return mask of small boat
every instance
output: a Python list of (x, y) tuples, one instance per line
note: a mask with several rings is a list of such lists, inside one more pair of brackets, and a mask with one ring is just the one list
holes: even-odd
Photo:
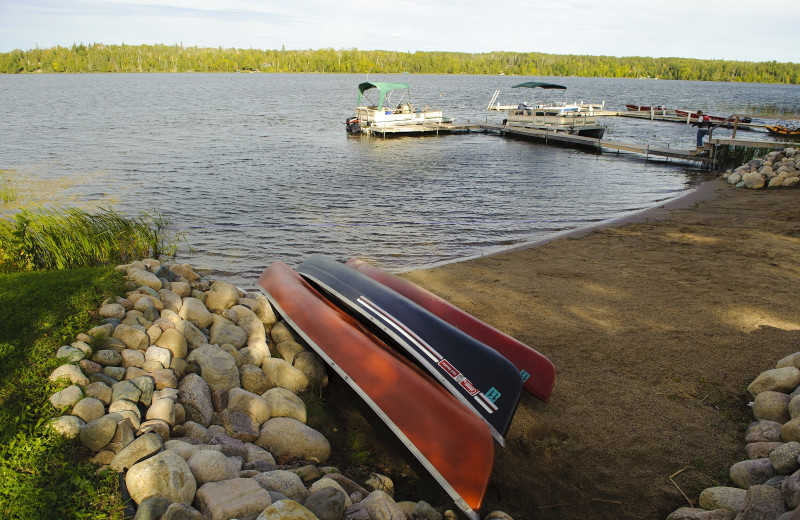
[[(444, 118), (442, 110), (426, 107), (421, 109), (411, 105), (409, 84), (401, 83), (379, 82), (364, 82), (358, 85), (358, 98), (354, 116), (349, 118), (345, 122), (347, 132), (370, 134), (374, 133), (391, 134), (399, 133), (403, 134), (412, 133), (438, 132), (447, 128), (441, 126), (452, 123), (452, 119)], [(391, 99), (399, 94), (398, 100)]]
[(507, 118), (503, 121), (504, 125), (568, 133), (587, 137), (602, 138), (606, 128), (596, 123), (595, 112), (604, 108), (604, 104), (566, 103), (566, 86), (541, 82), (526, 82), (511, 87), (531, 89), (531, 101), (505, 106), (496, 103), (500, 90), (495, 91), (487, 109), (507, 112)]
[(494, 460), (494, 447), (491, 436), (483, 421), (465, 407), (451, 394), (427, 374), (335, 305), (289, 267), (276, 261), (263, 271), (258, 282), (277, 311), (291, 326), (348, 384), (370, 407), (429, 472), (470, 519), (476, 520), (486, 492)]
[(653, 111), (665, 113), (673, 113), (673, 110), (663, 106), (644, 106), (638, 105), (626, 104), (626, 110), (631, 111), (638, 111), (649, 112)]
[(792, 126), (771, 125), (765, 127), (767, 131), (771, 136), (794, 139), (800, 138), (800, 128)]
[(409, 281), (382, 270), (357, 258), (350, 258), (345, 265), (366, 275), (409, 299), (472, 337), (497, 351), (516, 366), (520, 374), (524, 389), (545, 403), (549, 402), (555, 379), (555, 368), (552, 362), (545, 356), (524, 344), (472, 316), (454, 305)]
[(520, 399), (522, 383), (519, 373), (514, 365), (494, 350), (451, 325), (398, 293), (333, 259), (314, 254), (297, 267), (298, 272), (362, 321), (377, 330), (402, 353), (417, 363), (486, 423), (494, 438), (502, 445)]

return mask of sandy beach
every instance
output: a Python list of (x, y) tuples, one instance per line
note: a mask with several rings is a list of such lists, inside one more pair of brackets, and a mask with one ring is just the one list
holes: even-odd
[(743, 433), (751, 417), (745, 388), (756, 376), (784, 356), (800, 350), (800, 189), (754, 190), (736, 189), (715, 179), (690, 196), (622, 222), (493, 256), (403, 275), (548, 356), (558, 368), (552, 401), (546, 405), (524, 394), (503, 450), (498, 446), (493, 477), (484, 512), (501, 509), (520, 519), (663, 519), (672, 511), (695, 501), (703, 488), (725, 483), (730, 465), (745, 458)]

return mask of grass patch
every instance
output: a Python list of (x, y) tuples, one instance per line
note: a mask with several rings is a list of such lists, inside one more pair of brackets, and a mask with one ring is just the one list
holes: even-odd
[(10, 179), (5, 175), (9, 172), (4, 171), (0, 171), (0, 203), (7, 204), (15, 201), (17, 198), (16, 192), (11, 184)]
[(143, 214), (135, 218), (127, 217), (107, 208), (93, 214), (77, 208), (58, 208), (50, 209), (39, 207), (34, 210), (22, 209), (12, 217), (0, 219), (0, 272), (10, 272), (43, 269), (66, 269), (78, 267), (109, 265), (127, 263), (135, 259), (176, 255), (177, 247), (166, 235), (165, 231), (170, 223), (156, 212)]
[(99, 302), (109, 295), (122, 293), (122, 277), (110, 268), (83, 268), (72, 270), (0, 274), (0, 517), (12, 519), (123, 519), (123, 505), (119, 497), (117, 474), (110, 472), (95, 476), (96, 466), (85, 461), (87, 453), (76, 440), (67, 440), (51, 432), (47, 426), (47, 419), (58, 414), (47, 401), (54, 391), (47, 378), (56, 365), (55, 352), (60, 346), (73, 342), (76, 335), (91, 328)]

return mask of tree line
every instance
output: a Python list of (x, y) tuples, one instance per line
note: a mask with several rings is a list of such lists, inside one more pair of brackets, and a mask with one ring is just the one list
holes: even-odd
[(800, 64), (771, 61), (759, 62), (678, 58), (622, 57), (577, 55), (559, 55), (542, 53), (496, 52), (481, 53), (368, 51), (355, 49), (275, 50), (185, 47), (181, 45), (108, 45), (95, 43), (90, 45), (74, 44), (70, 47), (58, 46), (44, 49), (16, 50), (0, 54), (0, 73), (169, 72), (257, 72), (371, 73), (496, 74), (533, 76), (560, 76), (646, 78), (714, 81), (800, 84)]

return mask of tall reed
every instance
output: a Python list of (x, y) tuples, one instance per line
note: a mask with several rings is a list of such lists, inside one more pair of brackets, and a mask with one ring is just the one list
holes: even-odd
[(0, 272), (45, 269), (60, 269), (90, 266), (110, 265), (148, 257), (175, 256), (178, 247), (165, 233), (170, 222), (155, 211), (132, 218), (120, 214), (111, 209), (102, 209), (93, 214), (77, 208), (50, 208), (37, 207), (33, 210), (23, 209), (12, 217), (0, 219)]
[(6, 172), (0, 171), (0, 202), (5, 204), (16, 200), (16, 192), (11, 184), (10, 179), (5, 176)]

